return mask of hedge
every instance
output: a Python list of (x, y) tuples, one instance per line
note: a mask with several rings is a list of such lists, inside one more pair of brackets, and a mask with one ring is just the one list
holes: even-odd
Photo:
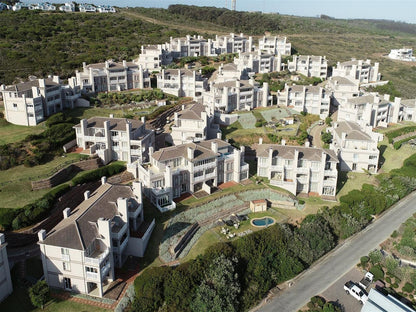
[(54, 188), (47, 193), (39, 199), (34, 202), (27, 205), (21, 208), (14, 209), (4, 208), (0, 208), (0, 223), (1, 227), (5, 230), (15, 230), (35, 224), (45, 218), (53, 207), (57, 198), (58, 198), (69, 190), (70, 186), (68, 184), (64, 184)]
[(408, 126), (410, 127), (406, 127), (394, 130), (389, 132), (385, 134), (387, 137), (390, 144), (393, 143), (393, 139), (407, 133), (412, 133), (410, 132), (416, 131), (416, 126)]
[(397, 150), (401, 147), (403, 143), (407, 142), (412, 139), (415, 139), (416, 137), (416, 136), (412, 136), (410, 137), (409, 137), (405, 139), (395, 142), (394, 142), (393, 146), (395, 150)]
[(82, 184), (88, 182), (99, 180), (101, 177), (106, 176), (108, 177), (114, 175), (123, 171), (126, 170), (126, 166), (120, 163), (112, 163), (112, 164), (96, 169), (80, 173), (79, 175), (72, 179), (72, 184), (75, 185)]

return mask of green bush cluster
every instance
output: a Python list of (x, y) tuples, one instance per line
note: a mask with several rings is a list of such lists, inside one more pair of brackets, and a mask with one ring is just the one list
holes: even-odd
[(326, 302), (325, 298), (318, 296), (316, 296), (311, 298), (309, 303), (307, 304), (308, 310), (305, 310), (305, 312), (340, 312), (343, 310), (333, 302)]
[(129, 104), (133, 102), (140, 102), (145, 101), (160, 100), (166, 98), (169, 100), (173, 100), (177, 98), (173, 96), (166, 95), (159, 89), (153, 89), (151, 90), (143, 90), (139, 92), (120, 92), (102, 93), (98, 94), (98, 100), (104, 105), (112, 105), (116, 104), (118, 105)]
[(64, 184), (54, 188), (38, 200), (21, 208), (15, 209), (6, 209), (4, 208), (0, 209), (0, 223), (1, 227), (5, 230), (15, 230), (29, 226), (34, 224), (40, 221), (46, 217), (50, 212), (53, 207), (56, 200), (62, 195), (67, 192), (70, 188), (69, 184)]
[(73, 185), (83, 184), (84, 183), (99, 180), (101, 177), (106, 176), (111, 176), (126, 170), (126, 169), (125, 165), (118, 163), (113, 163), (106, 166), (96, 169), (80, 173), (80, 174), (71, 180)]
[(411, 140), (416, 138), (416, 136), (413, 136), (409, 137), (393, 143), (393, 147), (396, 151), (397, 150), (405, 143)]
[(388, 139), (389, 143), (392, 144), (394, 139), (395, 138), (405, 134), (410, 133), (416, 131), (416, 126), (407, 126), (409, 127), (405, 127), (390, 131), (385, 134)]

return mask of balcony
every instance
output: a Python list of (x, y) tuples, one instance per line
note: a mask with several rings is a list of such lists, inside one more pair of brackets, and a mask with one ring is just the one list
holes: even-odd
[(133, 202), (129, 201), (128, 208), (128, 216), (132, 218), (136, 218), (140, 213), (142, 210), (142, 206), (141, 202), (140, 204), (136, 202), (132, 203)]
[(127, 247), (128, 241), (129, 240), (128, 237), (126, 237), (122, 244), (119, 246), (119, 250), (120, 254), (124, 252), (125, 248)]
[(91, 280), (98, 281), (99, 279), (99, 274), (95, 272), (86, 272), (86, 278), (87, 280)]
[(245, 164), (241, 166), (240, 169), (241, 172), (248, 171), (249, 169), (249, 164)]
[(63, 262), (64, 261), (70, 261), (70, 255), (68, 254), (69, 255), (65, 254), (61, 254)]
[(337, 170), (336, 169), (330, 170), (331, 169), (327, 170), (324, 170), (324, 176), (337, 176), (338, 174)]
[(309, 172), (309, 168), (307, 167), (297, 167), (296, 171), (298, 172), (296, 173), (308, 174)]
[(99, 266), (108, 255), (109, 253), (109, 248), (108, 248), (104, 251), (98, 250), (88, 257), (84, 256), (84, 262), (85, 264)]
[(327, 186), (336, 186), (336, 179), (328, 179), (323, 181), (323, 185), (324, 187)]

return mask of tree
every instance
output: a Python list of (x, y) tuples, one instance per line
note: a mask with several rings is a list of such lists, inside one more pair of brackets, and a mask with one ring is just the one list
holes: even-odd
[(49, 297), (49, 288), (45, 280), (42, 281), (38, 281), (36, 284), (29, 288), (29, 295), (32, 305), (39, 308), (39, 307), (43, 310), (44, 305), (48, 299)]
[(331, 133), (327, 132), (322, 132), (321, 134), (321, 138), (324, 143), (327, 144), (331, 143), (332, 139), (332, 137)]
[(241, 289), (236, 270), (236, 266), (238, 262), (236, 258), (230, 259), (227, 258), (223, 255), (221, 255), (213, 261), (207, 270), (206, 277), (196, 291), (196, 297), (192, 304), (191, 309), (193, 311), (232, 312), (237, 310), (238, 302), (238, 294), (240, 293)]
[(330, 126), (332, 121), (332, 118), (330, 117), (326, 117), (325, 121), (326, 125)]

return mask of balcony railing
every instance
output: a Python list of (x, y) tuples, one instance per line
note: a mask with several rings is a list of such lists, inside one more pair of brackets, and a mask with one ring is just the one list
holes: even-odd
[(96, 281), (99, 280), (99, 274), (94, 272), (86, 272), (86, 277), (88, 280), (92, 280)]
[(105, 251), (99, 254), (95, 257), (94, 256), (88, 257), (84, 257), (84, 260), (85, 264), (89, 264), (96, 265), (96, 266), (100, 265), (105, 258), (106, 258), (109, 253), (109, 249), (108, 247)]
[(62, 260), (65, 261), (70, 261), (70, 255), (64, 254), (60, 255), (62, 256)]

